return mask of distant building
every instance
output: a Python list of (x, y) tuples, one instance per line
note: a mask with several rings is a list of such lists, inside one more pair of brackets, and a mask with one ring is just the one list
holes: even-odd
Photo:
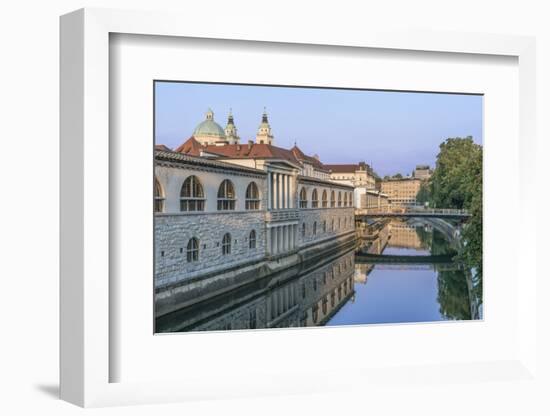
[(370, 166), (364, 162), (360, 162), (357, 164), (329, 164), (324, 166), (330, 170), (330, 179), (336, 182), (343, 183), (356, 187), (364, 187), (367, 189), (375, 189), (376, 185), (376, 178), (377, 176), (371, 166)]
[(421, 186), (421, 180), (416, 178), (401, 178), (403, 179), (389, 178), (391, 179), (382, 180), (380, 184), (381, 186), (381, 192), (387, 195), (391, 206), (403, 206), (416, 204), (416, 198)]
[(415, 169), (413, 174), (414, 178), (422, 180), (426, 180), (430, 179), (432, 172), (429, 166), (430, 165), (417, 165)]

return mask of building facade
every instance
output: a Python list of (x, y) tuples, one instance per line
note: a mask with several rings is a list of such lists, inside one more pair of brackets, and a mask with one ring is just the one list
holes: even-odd
[(330, 171), (330, 179), (335, 182), (342, 183), (353, 186), (354, 188), (363, 187), (367, 189), (375, 189), (376, 185), (376, 178), (377, 176), (371, 166), (362, 161), (357, 164), (333, 164), (325, 165)]
[(210, 109), (204, 121), (197, 126), (193, 135), (173, 152), (160, 144), (155, 152), (155, 284), (158, 316), (171, 312), (216, 289), (227, 288), (268, 275), (281, 268), (289, 267), (294, 263), (349, 244), (354, 241), (353, 186), (332, 182), (328, 170), (317, 157), (307, 156), (296, 146), (290, 149), (276, 148), (266, 112), (262, 117), (256, 141), (240, 144), (232, 114), (225, 129), (215, 123), (213, 113)]
[(421, 186), (421, 180), (416, 178), (402, 178), (400, 179), (393, 178), (380, 181), (381, 187), (381, 192), (387, 195), (389, 203), (392, 207), (398, 206), (397, 207), (417, 204), (416, 203), (416, 198)]
[(417, 165), (413, 173), (413, 177), (417, 179), (424, 180), (429, 180), (432, 174), (432, 170), (430, 169), (429, 165)]

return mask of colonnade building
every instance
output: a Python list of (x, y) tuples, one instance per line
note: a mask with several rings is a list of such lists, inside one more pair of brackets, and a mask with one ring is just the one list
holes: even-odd
[(256, 140), (241, 144), (233, 117), (229, 115), (225, 130), (215, 122), (213, 112), (209, 110), (204, 121), (197, 126), (191, 137), (174, 150), (158, 144), (155, 151), (155, 277), (157, 316), (173, 311), (200, 295), (204, 296), (213, 288), (228, 287), (261, 277), (332, 250), (353, 245), (355, 240), (353, 186), (330, 181), (330, 171), (317, 157), (304, 154), (296, 145), (290, 149), (276, 147), (266, 112), (262, 116)]

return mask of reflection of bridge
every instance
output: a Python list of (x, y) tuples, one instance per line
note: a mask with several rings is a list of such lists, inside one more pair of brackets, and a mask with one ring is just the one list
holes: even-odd
[(355, 211), (355, 215), (356, 219), (377, 218), (385, 217), (392, 218), (410, 218), (414, 217), (421, 218), (431, 218), (454, 219), (466, 219), (470, 217), (469, 211), (458, 209), (432, 209), (413, 207), (411, 208), (391, 208), (357, 209)]
[(440, 255), (425, 255), (421, 256), (409, 255), (391, 255), (375, 254), (360, 252), (355, 253), (355, 264), (403, 264), (428, 265), (437, 264), (454, 264), (453, 259), (454, 255), (450, 254)]

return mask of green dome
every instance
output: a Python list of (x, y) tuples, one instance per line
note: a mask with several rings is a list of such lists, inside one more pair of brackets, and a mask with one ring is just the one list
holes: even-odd
[(197, 137), (198, 136), (207, 136), (214, 137), (225, 138), (225, 133), (222, 127), (214, 121), (214, 114), (211, 109), (206, 114), (206, 119), (197, 126), (193, 132), (193, 136)]

